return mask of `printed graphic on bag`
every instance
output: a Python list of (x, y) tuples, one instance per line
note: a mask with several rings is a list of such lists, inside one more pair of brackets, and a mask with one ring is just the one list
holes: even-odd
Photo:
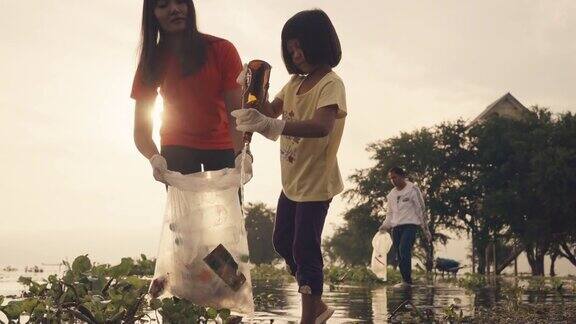
[(219, 244), (213, 251), (204, 258), (204, 262), (231, 288), (237, 292), (246, 281), (246, 277), (242, 273), (238, 274), (238, 264), (230, 253), (222, 244)]

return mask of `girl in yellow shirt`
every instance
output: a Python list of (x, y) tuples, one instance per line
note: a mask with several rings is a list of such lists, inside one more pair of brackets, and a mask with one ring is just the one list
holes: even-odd
[(332, 70), (341, 60), (341, 48), (337, 33), (326, 13), (321, 10), (300, 11), (287, 21), (282, 31), (282, 52), (285, 65), (292, 77), (271, 102), (263, 106), (260, 111), (253, 109), (236, 110), (231, 113), (236, 119), (237, 129), (246, 132), (257, 132), (269, 139), (276, 140), (281, 136), (281, 168), (283, 189), (278, 202), (273, 240), (275, 249), (285, 260), (292, 274), (296, 277), (302, 297), (302, 323), (323, 323), (335, 312), (321, 300), (323, 289), (323, 263), (321, 249), (321, 236), (329, 205), (333, 197), (344, 190), (336, 156), (342, 135), (347, 112), (343, 80)]

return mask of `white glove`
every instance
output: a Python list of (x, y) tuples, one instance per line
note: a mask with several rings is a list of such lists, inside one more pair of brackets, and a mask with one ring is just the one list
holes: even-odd
[(238, 84), (244, 86), (246, 85), (246, 78), (248, 69), (248, 65), (247, 64), (243, 64), (243, 68), (242, 70), (237, 77), (236, 81), (237, 83)]
[(152, 166), (154, 179), (160, 182), (165, 183), (164, 175), (168, 170), (167, 166), (167, 162), (164, 157), (158, 154), (154, 154), (149, 160)]
[[(246, 156), (244, 163), (244, 171), (245, 173), (244, 184), (248, 183), (251, 179), (253, 175), (252, 165), (253, 161), (253, 159), (252, 155), (247, 153)], [(243, 154), (241, 152), (235, 159), (235, 169), (236, 169), (240, 172), (241, 172), (242, 162), (242, 158)]]
[(267, 138), (275, 142), (282, 133), (285, 126), (285, 121), (265, 116), (255, 109), (251, 108), (249, 109), (240, 109), (232, 111), (231, 115), (236, 118), (236, 129), (245, 132), (256, 132), (260, 133)]

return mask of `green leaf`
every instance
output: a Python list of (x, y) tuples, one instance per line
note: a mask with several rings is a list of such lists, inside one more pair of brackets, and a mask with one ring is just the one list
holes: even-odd
[(39, 303), (40, 301), (36, 298), (31, 298), (22, 301), (20, 307), (22, 312), (25, 313), (31, 314), (34, 309)]
[(132, 258), (122, 258), (122, 259), (120, 264), (110, 268), (110, 276), (116, 278), (129, 275), (129, 274), (134, 266), (134, 262)]
[(23, 285), (28, 286), (32, 285), (33, 282), (31, 277), (28, 277), (20, 276), (18, 280), (18, 284), (19, 283)]
[(103, 276), (107, 275), (108, 270), (110, 266), (107, 264), (103, 264), (95, 266), (91, 269), (91, 271), (95, 276)]
[(125, 281), (133, 286), (138, 290), (139, 290), (145, 287), (147, 288), (149, 285), (149, 281), (145, 279), (142, 279), (136, 276), (130, 276), (125, 278)]
[(74, 278), (74, 274), (70, 269), (68, 272), (67, 270), (62, 279), (62, 282), (68, 284), (68, 285), (72, 285), (73, 284), (75, 279)]
[(218, 313), (218, 311), (216, 309), (212, 308), (208, 308), (206, 312), (208, 319), (215, 319), (217, 317)]
[(119, 312), (112, 316), (107, 322), (109, 322), (113, 323), (118, 322), (124, 317), (126, 313), (126, 309), (122, 308)]
[(91, 297), (91, 301), (94, 303), (101, 303), (105, 301), (105, 298), (103, 296), (96, 294), (97, 295), (92, 295)]
[(228, 309), (222, 309), (218, 311), (221, 319), (225, 321), (230, 317), (231, 313), (232, 312)]
[(6, 306), (2, 307), (2, 310), (9, 320), (18, 320), (23, 311), (22, 310), (22, 303), (18, 301), (10, 301)]
[(79, 305), (78, 308), (78, 309), (83, 315), (92, 320), (95, 322), (96, 322), (96, 319), (94, 315), (90, 309), (83, 305)]
[(151, 299), (150, 304), (151, 309), (153, 310), (157, 310), (161, 308), (162, 306), (162, 301), (158, 299), (154, 298), (155, 299)]
[(58, 283), (58, 279), (56, 275), (49, 275), (47, 281), (53, 285), (59, 284)]
[(83, 273), (90, 270), (92, 267), (91, 262), (87, 255), (83, 255), (76, 258), (73, 262), (72, 266), (72, 270), (73, 272), (78, 274)]

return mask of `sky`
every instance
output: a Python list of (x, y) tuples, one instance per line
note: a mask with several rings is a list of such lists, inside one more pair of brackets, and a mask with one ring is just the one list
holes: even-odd
[[(27, 1), (0, 0), (0, 72), (0, 150), (0, 264), (21, 264), (55, 263), (85, 253), (101, 262), (117, 262), (122, 256), (155, 255), (159, 236), (165, 197), (164, 187), (153, 180), (149, 162), (136, 150), (132, 136), (134, 103), (129, 97), (138, 51), (142, 0), (63, 1), (59, 0)], [(349, 114), (339, 153), (339, 163), (344, 178), (373, 164), (365, 149), (369, 143), (458, 118), (472, 120), (496, 99), (509, 91), (526, 106), (538, 105), (548, 107), (555, 112), (576, 111), (576, 41), (576, 2), (569, 0), (545, 1), (470, 1), (306, 0), (276, 1), (196, 0), (198, 21), (201, 31), (230, 40), (237, 48), (243, 61), (262, 58), (272, 65), (270, 96), (274, 95), (289, 78), (280, 55), (280, 32), (285, 21), (298, 11), (313, 8), (323, 8), (332, 19), (342, 44), (343, 59), (335, 71), (344, 79)], [(255, 156), (254, 178), (246, 188), (246, 200), (253, 202), (261, 201), (274, 208), (280, 189), (279, 145), (256, 135), (251, 148)], [(328, 237), (342, 222), (342, 216), (349, 204), (338, 196), (331, 205), (324, 236)], [(466, 252), (461, 240), (455, 239), (439, 254), (464, 260)], [(573, 272), (573, 267), (561, 261), (559, 273)]]

